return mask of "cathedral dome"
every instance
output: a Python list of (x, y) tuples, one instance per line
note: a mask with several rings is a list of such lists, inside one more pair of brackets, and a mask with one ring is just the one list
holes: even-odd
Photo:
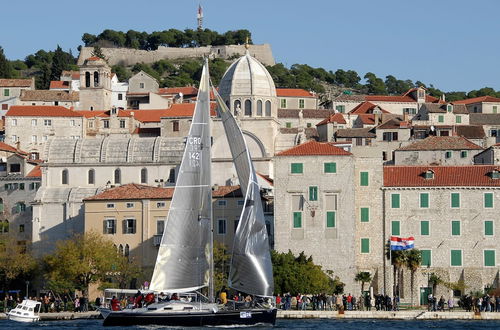
[(235, 96), (253, 96), (276, 97), (276, 90), (274, 82), (271, 76), (263, 64), (250, 55), (247, 50), (247, 53), (234, 62), (227, 70), (221, 80), (219, 86), (219, 92), (222, 97)]

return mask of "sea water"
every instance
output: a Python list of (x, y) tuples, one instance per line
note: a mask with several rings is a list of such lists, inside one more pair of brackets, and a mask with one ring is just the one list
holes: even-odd
[[(496, 329), (500, 329), (500, 321), (496, 320), (492, 321), (484, 320), (383, 320), (367, 319), (359, 320), (313, 319), (281, 320), (277, 320), (275, 328), (280, 329), (333, 329), (348, 330), (361, 329), (376, 330), (380, 329), (387, 330), (444, 329), (471, 329), (475, 330)], [(88, 330), (103, 329), (102, 320), (76, 320), (54, 321), (46, 321), (35, 323), (25, 324), (7, 320), (0, 320), (0, 329), (22, 330), (29, 329), (49, 330), (54, 329), (60, 330), (71, 329), (81, 329)], [(114, 330), (137, 329), (180, 329), (178, 328), (155, 326), (131, 326), (127, 327), (107, 327), (106, 329)], [(242, 329), (270, 329), (270, 327), (246, 327)]]

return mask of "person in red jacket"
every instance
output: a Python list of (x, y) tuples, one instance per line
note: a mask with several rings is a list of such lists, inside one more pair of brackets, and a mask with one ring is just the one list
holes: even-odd
[(113, 296), (112, 300), (111, 301), (111, 307), (112, 311), (119, 311), (121, 309), (120, 306), (120, 301), (115, 297), (117, 296)]

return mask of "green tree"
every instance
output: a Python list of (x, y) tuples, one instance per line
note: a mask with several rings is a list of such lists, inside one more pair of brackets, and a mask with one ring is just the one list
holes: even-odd
[(385, 83), (387, 90), (388, 94), (402, 94), (409, 90), (409, 89), (413, 88), (414, 83), (410, 80), (400, 80), (391, 75), (387, 75), (386, 78)]
[(399, 280), (400, 280), (401, 275), (400, 275), (403, 269), (406, 265), (407, 258), (407, 254), (405, 250), (398, 250), (394, 251), (391, 251), (391, 258), (392, 258), (391, 262), (393, 266), (394, 288), (394, 295), (400, 295), (400, 286), (401, 284)]
[(444, 283), (440, 276), (434, 273), (432, 273), (429, 277), (428, 281), (430, 285), (431, 283), (432, 285), (432, 292), (434, 296), (436, 293), (437, 286)]
[(61, 75), (62, 71), (71, 69), (71, 65), (74, 64), (75, 60), (73, 56), (69, 53), (64, 52), (60, 46), (58, 45), (52, 57), (52, 63), (50, 71), (50, 80), (59, 80)]
[(44, 258), (45, 269), (46, 269), (45, 275), (50, 287), (56, 289), (74, 289), (87, 290), (89, 284), (104, 281), (108, 277), (110, 272), (116, 271), (122, 257), (117, 252), (113, 242), (96, 232), (88, 232), (84, 234), (79, 234), (69, 239), (57, 242), (55, 251)]
[(101, 47), (98, 45), (94, 45), (93, 50), (91, 53), (92, 56), (98, 57), (102, 59), (107, 62), (108, 61), (104, 54), (103, 53)]
[(411, 304), (413, 307), (414, 280), (415, 274), (416, 272), (419, 268), (421, 264), (422, 258), (420, 250), (416, 249), (409, 249), (411, 250), (407, 250), (406, 257), (406, 266), (410, 271), (411, 275), (411, 279), (410, 283), (411, 287)]
[(0, 45), (0, 78), (12, 78), (14, 74), (12, 65), (11, 64), (4, 54), (3, 48)]
[(214, 242), (214, 248), (213, 252), (214, 262), (214, 288), (215, 292), (219, 292), (223, 286), (227, 286), (228, 280), (231, 257), (227, 250), (227, 246), (222, 243), (218, 242)]
[(118, 80), (122, 82), (127, 81), (131, 76), (131, 72), (125, 67), (121, 65), (113, 65), (111, 69), (117, 76)]
[(364, 291), (364, 284), (367, 283), (371, 282), (372, 280), (371, 274), (368, 272), (358, 272), (355, 277), (355, 281), (360, 282), (361, 282), (361, 292), (363, 295)]
[(82, 37), (82, 41), (83, 41), (85, 46), (93, 46), (97, 41), (97, 37), (94, 35), (88, 33), (84, 33)]
[(37, 267), (37, 262), (30, 253), (30, 246), (21, 245), (11, 236), (0, 237), (0, 279), (2, 283), (2, 289), (7, 289), (12, 282), (17, 279), (29, 279)]
[(363, 77), (366, 81), (365, 87), (366, 87), (368, 93), (371, 94), (382, 95), (386, 95), (387, 93), (387, 89), (384, 82), (381, 78), (375, 77), (377, 76), (373, 73), (369, 72)]
[(113, 287), (117, 287), (121, 289), (136, 289), (131, 287), (130, 288), (131, 283), (136, 281), (133, 280), (143, 276), (142, 270), (139, 264), (136, 259), (125, 256), (117, 255), (114, 262), (111, 266), (111, 271), (106, 273), (105, 277), (105, 281), (100, 286), (101, 290), (102, 289)]

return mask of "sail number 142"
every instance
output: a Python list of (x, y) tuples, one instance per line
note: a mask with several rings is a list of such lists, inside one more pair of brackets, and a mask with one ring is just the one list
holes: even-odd
[(201, 154), (201, 150), (202, 146), (201, 137), (191, 136), (187, 138), (188, 152), (188, 158), (190, 167), (198, 167), (200, 166)]

